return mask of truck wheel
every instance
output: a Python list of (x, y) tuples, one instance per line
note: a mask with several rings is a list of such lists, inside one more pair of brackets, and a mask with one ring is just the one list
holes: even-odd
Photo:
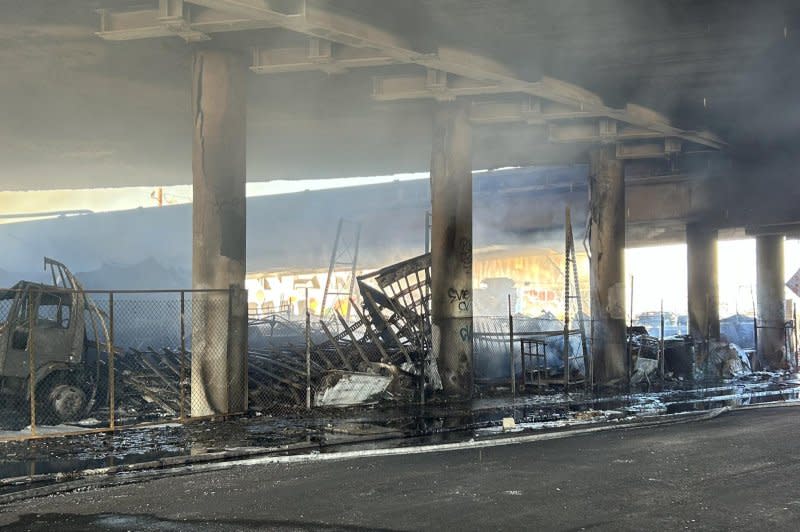
[(37, 389), (37, 420), (45, 424), (60, 424), (60, 423), (80, 420), (85, 413), (88, 401), (86, 391), (80, 386), (68, 375), (57, 373), (42, 382)]
[(48, 405), (53, 417), (59, 422), (75, 421), (79, 420), (84, 412), (87, 402), (87, 397), (85, 392), (80, 387), (70, 384), (58, 384), (50, 389), (47, 400)]

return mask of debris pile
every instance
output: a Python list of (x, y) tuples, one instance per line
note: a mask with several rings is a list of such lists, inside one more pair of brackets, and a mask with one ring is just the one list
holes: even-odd
[(263, 400), (267, 396), (272, 401), (295, 405), (306, 404), (299, 399), (306, 394), (307, 378), (314, 393), (313, 404), (317, 406), (340, 406), (366, 403), (383, 399), (408, 399), (418, 387), (423, 363), (426, 387), (440, 389), (441, 385), (435, 363), (429, 357), (431, 338), (430, 316), (428, 312), (430, 296), (430, 254), (424, 254), (356, 278), (362, 305), (350, 301), (358, 319), (349, 324), (337, 309), (329, 322), (319, 322), (320, 331), (312, 336), (309, 347), (310, 372), (306, 373), (306, 348), (304, 340), (281, 347), (274, 345), (265, 351), (251, 349), (250, 373), (251, 381), (251, 406), (270, 408)]
[(708, 355), (705, 361), (703, 375), (707, 379), (729, 379), (741, 376), (752, 372), (749, 359), (745, 351), (740, 347), (733, 343), (717, 342), (712, 342), (708, 349)]

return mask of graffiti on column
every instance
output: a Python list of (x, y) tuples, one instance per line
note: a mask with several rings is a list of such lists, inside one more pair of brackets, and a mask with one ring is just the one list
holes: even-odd
[(472, 307), (471, 295), (469, 290), (465, 289), (458, 290), (458, 289), (451, 287), (448, 291), (448, 296), (452, 305), (457, 305), (458, 310), (463, 312), (470, 311)]
[(471, 275), (472, 273), (472, 243), (471, 239), (466, 237), (461, 239), (459, 250), (459, 256), (463, 269), (466, 274)]
[(473, 329), (472, 325), (462, 327), (459, 331), (459, 334), (462, 341), (467, 342), (471, 342), (473, 335)]

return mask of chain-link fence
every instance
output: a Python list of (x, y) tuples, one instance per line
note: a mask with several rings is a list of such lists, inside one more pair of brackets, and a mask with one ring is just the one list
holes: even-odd
[[(348, 301), (350, 320), (341, 306), (323, 317), (309, 313), (314, 305), (303, 288), (296, 289), (289, 298), (297, 308), (248, 315), (247, 295), (244, 290), (174, 291), (80, 291), (29, 283), (0, 293), (0, 389), (3, 401), (0, 410), (0, 438), (16, 438), (186, 420), (250, 411), (282, 419), (348, 407), (421, 403), (441, 389), (431, 335), (428, 281), (429, 261), (423, 256), (358, 278), (358, 292)], [(592, 369), (583, 353), (591, 352), (592, 326), (588, 319), (570, 322), (565, 345), (564, 322), (547, 313), (537, 316), (475, 316), (473, 331), (473, 367), (478, 392), (509, 387), (530, 393), (549, 385), (592, 383)]]
[[(412, 333), (411, 318), (405, 323), (382, 321), (383, 315), (366, 311), (354, 298), (350, 321), (341, 310), (322, 317), (309, 314), (296, 319), (289, 319), (279, 314), (250, 319), (249, 335), (250, 409), (282, 417), (330, 408), (372, 405), (383, 400), (411, 401), (418, 397), (420, 384), (419, 350), (406, 336), (419, 337), (419, 333)], [(298, 291), (297, 300), (302, 301), (303, 293)]]
[(72, 290), (32, 283), (22, 283), (12, 289), (0, 290), (0, 391), (3, 406), (0, 410), (0, 439), (111, 429), (150, 422), (179, 421), (222, 413), (245, 412), (247, 387), (241, 380), (241, 365), (246, 363), (245, 326), (236, 327), (236, 301), (244, 301), (236, 290), (178, 291), (94, 291)]
[[(583, 352), (591, 353), (591, 322), (585, 317), (581, 323), (571, 322), (565, 350), (564, 323), (548, 312), (536, 317), (516, 315), (510, 316), (475, 316), (473, 343), (475, 381), (479, 390), (509, 386), (518, 391), (525, 390), (531, 391), (544, 384), (563, 383), (566, 375), (569, 383), (584, 381), (587, 376), (591, 377)], [(565, 372), (565, 352), (569, 370)]]

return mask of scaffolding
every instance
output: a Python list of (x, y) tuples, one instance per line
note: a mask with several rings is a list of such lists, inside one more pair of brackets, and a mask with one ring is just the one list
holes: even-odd
[[(351, 310), (350, 300), (353, 296), (356, 282), (356, 274), (361, 228), (362, 224), (340, 218), (337, 226), (337, 230), (333, 248), (319, 315), (321, 319), (325, 320), (328, 307), (335, 310), (335, 304), (328, 305), (332, 298), (335, 302), (346, 301), (345, 321), (349, 321)], [(335, 279), (335, 272), (345, 266), (350, 275), (340, 286)], [(346, 291), (342, 290), (341, 286), (346, 287)]]

